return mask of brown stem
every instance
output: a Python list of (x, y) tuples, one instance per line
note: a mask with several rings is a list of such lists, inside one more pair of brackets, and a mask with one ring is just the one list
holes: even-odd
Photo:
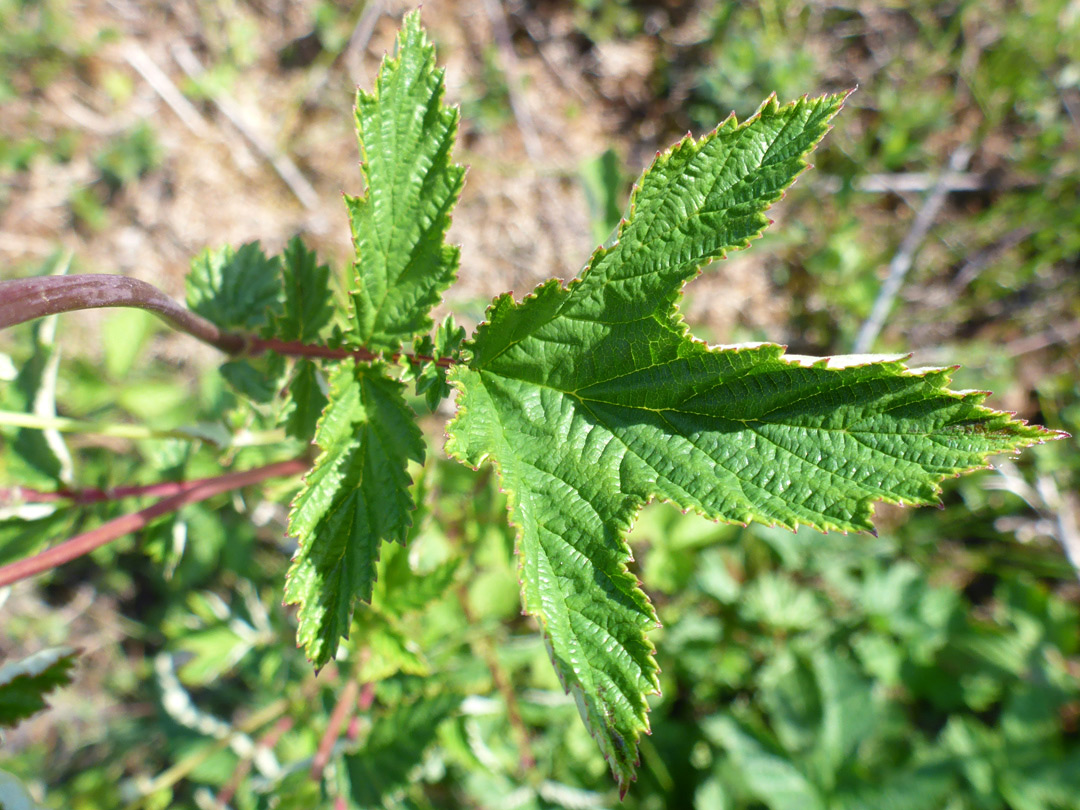
[[(364, 348), (344, 349), (257, 337), (228, 332), (176, 302), (148, 283), (124, 276), (109, 274), (79, 274), (68, 276), (46, 276), (0, 282), (0, 329), (50, 315), (78, 310), (111, 307), (127, 307), (140, 308), (156, 314), (172, 326), (229, 354), (257, 354), (271, 350), (283, 355), (335, 359), (352, 358), (363, 361), (374, 361), (378, 356)], [(396, 360), (404, 356), (411, 362), (432, 362), (446, 368), (455, 363), (452, 359), (396, 352), (391, 359)]]
[(220, 475), (206, 478), (183, 481), (165, 482), (143, 485), (122, 486), (106, 489), (93, 488), (77, 489), (61, 489), (51, 492), (42, 491), (20, 487), (0, 488), (0, 505), (19, 503), (48, 503), (68, 500), (76, 504), (81, 505), (118, 500), (131, 497), (167, 497), (189, 491), (203, 484), (220, 480)]
[[(274, 351), (280, 354), (290, 356), (315, 357), (329, 359), (342, 359), (351, 357), (361, 361), (372, 361), (378, 359), (377, 355), (364, 348), (351, 349), (335, 348), (292, 341), (284, 341), (274, 338), (268, 339), (252, 337), (247, 347), (248, 354), (258, 354), (268, 350)], [(451, 357), (437, 358), (427, 355), (404, 353), (396, 353), (390, 356), (395, 361), (403, 357), (414, 363), (431, 362), (443, 367), (449, 367), (455, 362)]]
[(0, 282), (0, 329), (49, 315), (78, 310), (108, 307), (131, 307), (144, 309), (157, 315), (172, 326), (230, 354), (241, 352), (246, 342), (243, 336), (225, 332), (212, 323), (182, 306), (148, 283), (124, 276), (105, 274), (84, 274), (67, 276), (49, 276), (12, 280)]
[(186, 505), (202, 501), (219, 494), (257, 483), (267, 479), (300, 474), (309, 469), (310, 463), (307, 458), (298, 458), (249, 470), (227, 474), (198, 482), (193, 486), (137, 512), (119, 517), (31, 557), (0, 567), (0, 588), (42, 573), (86, 554), (110, 542), (146, 526), (155, 518), (175, 511)]
[[(536, 760), (532, 749), (529, 732), (522, 716), (516, 692), (501, 664), (498, 660), (496, 651), (490, 637), (481, 637), (470, 643), (474, 650), (486, 663), (496, 688), (506, 705), (509, 723), (519, 751), (519, 769), (522, 774), (528, 773), (535, 765)], [(464, 616), (469, 626), (476, 626), (478, 621), (468, 604), (468, 591), (463, 585), (459, 590), (459, 596)]]

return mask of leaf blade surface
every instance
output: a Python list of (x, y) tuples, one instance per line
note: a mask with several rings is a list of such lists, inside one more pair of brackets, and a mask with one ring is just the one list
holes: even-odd
[(373, 95), (358, 90), (355, 120), (368, 190), (364, 197), (346, 197), (356, 251), (355, 282), (351, 295), (355, 317), (354, 334), (357, 343), (373, 351), (396, 352), (405, 343), (432, 326), (430, 311), (455, 278), (460, 250), (443, 242), (452, 210), (463, 185), (465, 168), (450, 162), (459, 117), (458, 110), (443, 105), (443, 71), (435, 67), (435, 50), (420, 25), (418, 11), (405, 16), (394, 56), (384, 60)]
[(948, 391), (946, 370), (908, 370), (900, 359), (822, 360), (784, 356), (784, 348), (770, 344), (712, 349), (690, 337), (675, 307), (683, 285), (707, 262), (745, 245), (769, 223), (763, 212), (806, 167), (804, 156), (822, 137), (846, 96), (834, 95), (779, 106), (772, 98), (746, 123), (730, 119), (701, 140), (685, 139), (655, 161), (636, 186), (629, 213), (611, 246), (598, 248), (580, 278), (565, 287), (553, 279), (519, 304), (509, 294), (496, 299), (470, 345), (472, 360), (453, 369), (459, 410), (448, 430), (447, 452), (472, 467), (494, 459), (517, 527), (524, 609), (539, 619), (557, 670), (624, 791), (634, 772), (638, 734), (648, 729), (646, 694), (657, 689), (657, 669), (646, 633), (656, 614), (626, 566), (631, 556), (624, 538), (640, 506), (655, 497), (724, 520), (871, 532), (871, 502), (934, 503), (942, 477), (985, 465), (987, 456), (1038, 442), (1048, 434), (980, 406), (984, 393)]
[(410, 459), (422, 464), (424, 455), (423, 437), (402, 394), (403, 384), (389, 378), (383, 365), (368, 366), (345, 361), (337, 366), (330, 379), (329, 401), (316, 430), (315, 440), (322, 452), (306, 478), (289, 515), (289, 530), (300, 542), (286, 581), (285, 603), (300, 605), (298, 639), (318, 667), (332, 659), (341, 638), (347, 636), (357, 600), (371, 600), (380, 545), (384, 541), (404, 542), (414, 507), (406, 464)]

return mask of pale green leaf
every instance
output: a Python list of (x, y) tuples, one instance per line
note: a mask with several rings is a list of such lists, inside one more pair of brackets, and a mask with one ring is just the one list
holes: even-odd
[(55, 688), (70, 683), (71, 679), (70, 671), (75, 663), (76, 651), (66, 646), (46, 649), (18, 661), (10, 661), (0, 667), (0, 727), (13, 725), (46, 707), (44, 695)]
[(879, 720), (871, 691), (871, 685), (858, 671), (853, 663), (831, 652), (819, 650), (811, 657), (819, 691), (822, 711), (820, 733), (813, 755), (822, 783), (831, 790), (835, 786), (838, 774), (846, 763), (850, 762), (859, 744), (871, 734)]
[(461, 397), (446, 449), (452, 456), (475, 467), (490, 458), (497, 463), (519, 537), (524, 605), (541, 622), (557, 669), (624, 790), (633, 772), (638, 735), (647, 728), (645, 694), (657, 688), (656, 667), (645, 631), (656, 619), (635, 578), (627, 572), (626, 533), (641, 505), (655, 497), (720, 520), (870, 532), (874, 500), (913, 504), (936, 503), (941, 479), (984, 465), (988, 456), (1036, 443), (1050, 434), (981, 407), (985, 393), (948, 391), (946, 370), (908, 370), (901, 359), (786, 357), (780, 345), (712, 348), (692, 339), (677, 313), (680, 288), (707, 262), (759, 235), (768, 222), (764, 212), (806, 166), (804, 155), (822, 138), (845, 96), (832, 95), (780, 105), (770, 98), (753, 118), (739, 125), (732, 117), (698, 142), (688, 137), (657, 159), (636, 185), (628, 216), (611, 245), (597, 249), (581, 277), (566, 287), (553, 279), (519, 304), (508, 294), (497, 299), (470, 344), (472, 359), (451, 372)]
[(381, 542), (404, 542), (414, 506), (409, 489), (408, 460), (423, 463), (424, 444), (413, 414), (403, 398), (403, 385), (387, 377), (383, 365), (367, 366), (344, 361), (336, 366), (330, 380), (329, 402), (316, 430), (315, 440), (322, 452), (293, 503), (288, 528), (301, 544), (290, 567), (285, 593), (287, 603), (300, 604), (298, 638), (315, 664), (321, 666), (333, 657), (341, 637), (347, 637), (357, 599), (370, 601)]
[(355, 316), (354, 339), (372, 351), (394, 352), (433, 324), (429, 312), (455, 278), (459, 249), (445, 244), (444, 237), (464, 179), (464, 168), (450, 162), (459, 112), (443, 105), (443, 71), (435, 67), (434, 49), (420, 25), (418, 11), (405, 16), (394, 56), (383, 61), (374, 93), (357, 92), (356, 123), (368, 193), (362, 197), (346, 197), (356, 251), (355, 284), (351, 294)]
[(821, 793), (794, 764), (782, 756), (772, 752), (729, 717), (721, 716), (706, 721), (704, 727), (707, 735), (725, 748), (750, 792), (772, 810), (826, 810), (827, 805)]
[(23, 782), (13, 775), (0, 769), (0, 810), (41, 810), (41, 806), (35, 802)]
[(269, 325), (281, 306), (282, 286), (280, 262), (278, 257), (266, 257), (258, 242), (244, 244), (237, 251), (230, 247), (204, 251), (193, 260), (186, 281), (188, 307), (223, 329), (254, 331)]

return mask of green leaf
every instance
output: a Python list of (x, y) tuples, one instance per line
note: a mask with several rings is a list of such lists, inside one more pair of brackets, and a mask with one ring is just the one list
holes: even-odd
[(422, 573), (413, 570), (407, 553), (403, 548), (391, 547), (381, 564), (381, 575), (375, 590), (376, 596), (375, 603), (379, 605), (380, 609), (396, 616), (401, 616), (411, 611), (420, 610), (443, 595), (452, 583), (460, 563), (460, 558), (455, 558)]
[(122, 380), (131, 370), (157, 325), (155, 318), (145, 310), (120, 308), (112, 311), (102, 325), (103, 360), (108, 376), (111, 380)]
[(772, 810), (826, 810), (826, 802), (819, 791), (794, 764), (782, 757), (771, 752), (754, 737), (745, 731), (731, 718), (720, 716), (706, 721), (704, 727), (706, 734), (725, 748), (736, 766), (750, 792)]
[(819, 650), (813, 655), (812, 662), (820, 695), (822, 711), (820, 733), (814, 753), (814, 762), (819, 772), (821, 783), (830, 790), (836, 785), (838, 772), (852, 759), (855, 749), (871, 734), (879, 720), (871, 691), (871, 684), (861, 676), (854, 664), (830, 652)]
[(294, 237), (288, 244), (282, 256), (282, 276), (284, 293), (281, 312), (277, 317), (275, 325), (275, 337), (288, 341), (313, 342), (319, 340), (321, 330), (330, 323), (334, 313), (332, 293), (329, 286), (330, 270), (327, 265), (320, 265), (314, 251), (309, 251), (298, 237)]
[(12, 726), (46, 707), (44, 695), (56, 687), (68, 684), (71, 680), (70, 672), (75, 662), (76, 651), (68, 647), (58, 647), (46, 649), (18, 661), (9, 662), (0, 667), (0, 726)]
[(260, 356), (246, 359), (228, 361), (219, 367), (220, 373), (235, 391), (257, 403), (264, 404), (272, 402), (280, 391), (285, 372), (285, 358), (276, 353), (269, 351)]
[(315, 363), (306, 359), (297, 360), (292, 379), (289, 384), (288, 390), (292, 405), (286, 416), (285, 429), (288, 435), (303, 441), (309, 441), (314, 434), (319, 417), (328, 402), (319, 381), (319, 369)]
[(364, 745), (357, 753), (344, 758), (352, 799), (362, 810), (390, 806), (389, 800), (407, 785), (410, 773), (421, 763), (424, 752), (433, 741), (438, 727), (458, 706), (460, 698), (444, 693), (433, 697), (424, 697), (410, 704), (400, 705), (377, 719)]
[(434, 48), (421, 28), (418, 11), (405, 16), (393, 58), (384, 59), (373, 94), (357, 92), (356, 124), (368, 193), (362, 197), (346, 197), (356, 252), (355, 285), (351, 293), (355, 318), (353, 335), (357, 343), (373, 351), (396, 352), (406, 342), (433, 325), (429, 312), (455, 278), (459, 255), (458, 248), (443, 243), (451, 212), (463, 185), (464, 168), (449, 161), (458, 123), (458, 110), (443, 106), (443, 71), (435, 67)]
[(703, 264), (759, 235), (768, 222), (764, 212), (807, 165), (803, 156), (822, 138), (845, 96), (830, 95), (779, 106), (773, 97), (742, 125), (730, 118), (698, 142), (688, 137), (657, 159), (636, 185), (628, 215), (611, 246), (598, 248), (581, 276), (567, 287), (550, 280), (519, 304), (508, 294), (495, 301), (470, 344), (473, 359), (450, 372), (461, 393), (446, 449), (453, 457), (476, 468), (488, 458), (496, 462), (518, 531), (524, 604), (548, 636), (552, 659), (624, 791), (632, 775), (639, 733), (647, 729), (645, 693), (657, 690), (656, 665), (644, 631), (655, 623), (654, 612), (626, 566), (630, 554), (624, 538), (639, 508), (654, 496), (719, 520), (871, 532), (872, 502), (935, 504), (942, 478), (985, 465), (988, 456), (1039, 442), (1052, 434), (979, 406), (985, 393), (948, 391), (946, 370), (908, 370), (900, 359), (785, 357), (783, 347), (766, 344), (715, 349), (692, 339), (677, 312), (681, 288)]
[(409, 460), (423, 464), (424, 439), (403, 396), (404, 385), (387, 377), (384, 365), (367, 366), (345, 361), (336, 366), (330, 380), (329, 402), (316, 430), (315, 440), (322, 452), (293, 503), (288, 527), (300, 544), (290, 569), (285, 591), (286, 603), (300, 604), (298, 637), (312, 661), (320, 667), (333, 657), (341, 637), (347, 637), (356, 601), (371, 599), (380, 544), (385, 541), (404, 543), (414, 504), (409, 489), (411, 481), (406, 468)]
[[(56, 394), (61, 350), (56, 344), (57, 316), (52, 316), (33, 323), (30, 328), (33, 351), (19, 369), (11, 384), (0, 384), (0, 409), (30, 413), (42, 417), (56, 417)], [(0, 438), (7, 440), (11, 452), (0, 463), (0, 468), (21, 486), (55, 487), (59, 483), (71, 483), (74, 473), (72, 456), (61, 433), (53, 429), (44, 430), (0, 427)], [(49, 260), (42, 269), (52, 275), (63, 275), (69, 267), (70, 258), (58, 254)]]
[[(0, 565), (5, 565), (16, 560), (28, 557), (71, 533), (77, 517), (76, 510), (65, 508), (54, 509), (51, 505), (32, 504), (16, 510), (16, 516), (9, 519), (0, 519)], [(8, 512), (5, 508), (1, 514)]]
[(244, 244), (237, 251), (230, 247), (204, 251), (193, 260), (186, 282), (188, 307), (223, 329), (255, 331), (269, 324), (281, 307), (282, 289), (281, 269), (278, 257), (267, 258), (258, 242)]
[(940, 766), (929, 765), (910, 770), (897, 770), (887, 774), (873, 773), (871, 784), (845, 790), (832, 795), (830, 806), (833, 810), (937, 810), (943, 806), (944, 796), (957, 793), (955, 782), (946, 769)]

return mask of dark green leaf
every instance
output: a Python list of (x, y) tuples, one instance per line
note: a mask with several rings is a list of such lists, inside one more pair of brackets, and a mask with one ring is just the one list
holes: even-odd
[(76, 651), (67, 647), (58, 647), (43, 650), (22, 660), (8, 662), (0, 666), (0, 726), (11, 726), (47, 707), (43, 696), (55, 688), (70, 683), (71, 679), (70, 671), (75, 663)]
[(332, 320), (334, 309), (333, 297), (329, 286), (330, 270), (327, 265), (320, 265), (314, 251), (309, 251), (298, 237), (294, 237), (288, 244), (282, 256), (282, 272), (284, 293), (281, 312), (277, 317), (274, 336), (287, 341), (315, 342), (319, 339), (321, 330)]
[(950, 392), (945, 369), (908, 370), (900, 358), (787, 358), (782, 346), (763, 344), (715, 349), (691, 338), (676, 308), (682, 287), (704, 264), (757, 237), (768, 223), (764, 212), (806, 167), (805, 155), (822, 138), (845, 96), (832, 95), (780, 105), (772, 98), (745, 124), (731, 118), (697, 142), (689, 136), (655, 160), (636, 186), (628, 216), (611, 245), (598, 249), (582, 274), (567, 287), (552, 279), (520, 303), (507, 294), (497, 299), (470, 345), (472, 360), (454, 367), (450, 378), (462, 392), (446, 449), (453, 457), (476, 468), (488, 458), (496, 462), (519, 534), (524, 608), (540, 618), (557, 668), (624, 790), (633, 771), (638, 735), (647, 728), (645, 695), (657, 688), (656, 667), (645, 631), (656, 621), (649, 602), (625, 567), (630, 555), (624, 537), (640, 506), (655, 497), (720, 520), (870, 532), (873, 501), (913, 504), (937, 503), (941, 479), (985, 465), (988, 457), (1037, 443), (1055, 435), (982, 407), (983, 392)]
[(420, 699), (413, 703), (399, 706), (377, 720), (364, 746), (355, 754), (346, 756), (345, 761), (352, 800), (363, 810), (386, 807), (397, 791), (405, 787), (411, 772), (421, 763), (424, 752), (433, 741), (438, 727), (456, 708), (460, 700), (454, 696), (446, 693), (433, 697)]
[(302, 358), (296, 364), (293, 376), (288, 388), (289, 396), (293, 404), (288, 412), (285, 423), (285, 429), (288, 435), (303, 441), (309, 441), (314, 435), (319, 417), (328, 402), (319, 380), (320, 369), (314, 362)]
[(413, 414), (402, 397), (403, 385), (388, 378), (383, 365), (366, 366), (343, 360), (331, 375), (329, 400), (314, 437), (322, 452), (293, 503), (288, 529), (301, 542), (288, 576), (285, 594), (287, 603), (300, 604), (299, 640), (318, 667), (332, 658), (341, 637), (347, 637), (356, 600), (370, 601), (381, 542), (404, 542), (414, 506), (409, 490), (408, 460), (423, 463), (424, 444)]
[(236, 392), (257, 403), (264, 404), (272, 402), (281, 391), (285, 370), (285, 359), (272, 351), (253, 358), (229, 361), (219, 366), (219, 371)]
[(450, 162), (458, 121), (458, 110), (443, 105), (443, 71), (435, 67), (434, 49), (421, 27), (418, 11), (405, 16), (394, 57), (384, 60), (373, 94), (357, 92), (356, 123), (368, 193), (363, 197), (346, 197), (356, 251), (355, 284), (351, 294), (355, 315), (355, 341), (373, 351), (393, 352), (432, 325), (430, 311), (456, 276), (459, 250), (443, 243), (451, 213), (463, 185), (464, 168)]

